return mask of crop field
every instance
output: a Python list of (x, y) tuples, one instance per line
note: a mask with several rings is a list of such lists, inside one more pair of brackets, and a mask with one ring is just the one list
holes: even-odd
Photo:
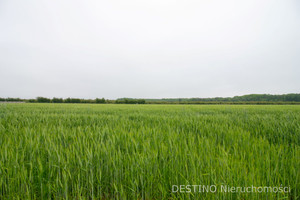
[[(71, 104), (0, 104), (0, 199), (139, 199), (288, 199), (300, 199), (300, 105), (265, 105), (261, 106), (247, 105), (119, 105)], [(235, 191), (221, 191), (226, 187), (240, 187)], [(250, 188), (252, 192), (242, 191), (243, 186)], [(263, 187), (269, 187), (270, 191), (260, 191)], [(282, 187), (276, 192), (275, 187)]]

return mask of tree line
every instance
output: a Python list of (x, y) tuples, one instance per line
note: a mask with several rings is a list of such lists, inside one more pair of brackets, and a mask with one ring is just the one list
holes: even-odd
[(222, 103), (223, 102), (228, 103), (249, 102), (273, 102), (277, 103), (284, 102), (300, 102), (300, 94), (294, 93), (290, 94), (275, 95), (267, 94), (252, 94), (240, 96), (229, 97), (225, 97), (205, 98), (173, 98), (153, 99), (146, 99), (146, 102), (159, 103), (197, 103), (202, 102), (200, 103), (211, 102), (218, 102)]
[(0, 102), (19, 102), (38, 103), (82, 103), (101, 104), (109, 103), (124, 104), (145, 104), (145, 100), (143, 99), (135, 99), (137, 100), (131, 99), (111, 100), (102, 98), (90, 99), (70, 98), (64, 98), (66, 99), (61, 98), (57, 98), (55, 97), (51, 99), (50, 98), (42, 97), (38, 97), (34, 99), (30, 99), (12, 98), (0, 98)]
[(41, 103), (86, 103), (103, 104), (108, 103), (113, 104), (111, 103), (120, 104), (300, 104), (300, 94), (293, 93), (295, 94), (272, 95), (268, 94), (253, 94), (240, 96), (228, 97), (203, 98), (175, 98), (153, 99), (144, 99), (124, 98), (120, 98), (116, 100), (112, 100), (101, 98), (91, 99), (69, 98), (57, 98), (55, 97), (51, 99), (44, 97), (38, 97), (34, 99), (9, 98), (0, 98), (0, 102), (18, 102)]

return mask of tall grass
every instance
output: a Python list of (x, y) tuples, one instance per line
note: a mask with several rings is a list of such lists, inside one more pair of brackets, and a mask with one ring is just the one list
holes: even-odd
[[(186, 105), (118, 105), (40, 104), (0, 104), (0, 199), (299, 199), (300, 192), (300, 106), (256, 106), (202, 105), (198, 106)], [(194, 192), (188, 193), (172, 192), (172, 185), (188, 185), (273, 186), (290, 186), (290, 193), (257, 193)]]

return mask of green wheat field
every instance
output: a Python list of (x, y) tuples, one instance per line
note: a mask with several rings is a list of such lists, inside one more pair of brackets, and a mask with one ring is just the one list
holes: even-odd
[[(63, 104), (7, 104), (1, 103), (0, 108), (0, 199), (138, 199), (253, 199), (300, 199), (300, 106), (291, 105), (127, 105)], [(264, 186), (273, 187), (289, 187), (289, 192), (223, 192), (218, 189), (223, 185), (238, 187)], [(193, 185), (214, 186), (218, 188), (216, 192), (180, 190), (180, 185)]]

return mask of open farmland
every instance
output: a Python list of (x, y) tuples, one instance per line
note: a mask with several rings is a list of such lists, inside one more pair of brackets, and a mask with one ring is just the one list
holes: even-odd
[[(290, 106), (212, 105), (113, 105), (71, 104), (36, 104), (0, 104), (0, 199), (161, 199), (300, 199), (300, 106)], [(289, 192), (221, 192), (219, 188), (223, 185), (238, 187), (264, 186), (277, 187), (289, 187)], [(173, 191), (180, 185), (216, 185), (217, 192), (203, 192)]]

